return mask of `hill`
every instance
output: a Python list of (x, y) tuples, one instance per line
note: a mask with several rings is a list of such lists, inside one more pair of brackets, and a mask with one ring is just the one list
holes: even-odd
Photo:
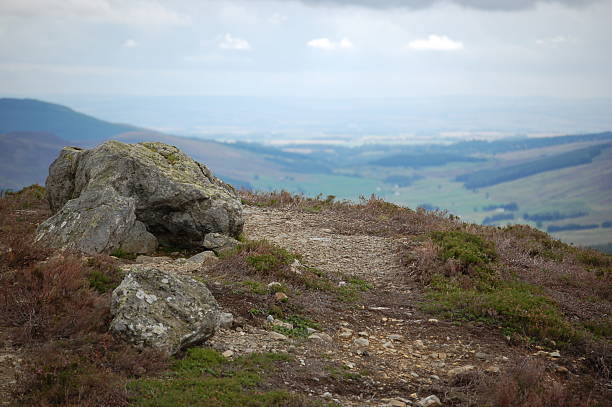
[(23, 132), (40, 132), (49, 133), (68, 141), (89, 146), (122, 133), (139, 130), (136, 126), (110, 123), (75, 111), (67, 107), (32, 99), (21, 99), (1, 98), (0, 103), (0, 133)]
[[(338, 203), (331, 199), (310, 199), (285, 193), (265, 194), (243, 192), (245, 226), (241, 244), (211, 261), (194, 263), (187, 252), (168, 247), (151, 257), (132, 258), (129, 253), (83, 257), (77, 253), (58, 254), (35, 245), (33, 235), (36, 225), (50, 215), (41, 188), (33, 187), (0, 199), (0, 304), (0, 335), (4, 345), (0, 351), (0, 398), (18, 405), (236, 406), (284, 407), (433, 406), (596, 407), (609, 406), (611, 362), (610, 293), (612, 258), (592, 250), (578, 249), (555, 240), (543, 232), (524, 226), (497, 228), (464, 223), (454, 217), (403, 208), (375, 198), (356, 203)], [(151, 267), (205, 283), (222, 307), (233, 315), (232, 325), (218, 330), (212, 339), (172, 358), (151, 349), (138, 349), (109, 334), (111, 293), (131, 270)]]

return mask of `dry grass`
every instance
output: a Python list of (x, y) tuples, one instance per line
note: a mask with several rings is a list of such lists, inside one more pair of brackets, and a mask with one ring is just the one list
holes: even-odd
[(479, 405), (483, 405), (495, 407), (582, 407), (603, 405), (590, 398), (588, 386), (584, 386), (579, 390), (568, 386), (549, 372), (544, 364), (534, 360), (522, 359), (508, 368), (499, 376), (481, 376), (475, 379), (475, 388)]
[(167, 365), (167, 358), (156, 351), (141, 352), (115, 339), (107, 333), (110, 316), (110, 292), (122, 278), (113, 259), (106, 256), (97, 256), (85, 260), (73, 253), (56, 253), (34, 244), (34, 235), (37, 224), (51, 214), (44, 199), (44, 191), (37, 185), (0, 198), (0, 310), (0, 328), (8, 330), (14, 344), (20, 345), (25, 355), (15, 394), (20, 405), (45, 406), (57, 405), (74, 406), (128, 405), (129, 395), (125, 389), (125, 384), (129, 378), (157, 371)]
[(262, 207), (282, 208), (312, 213), (320, 213), (328, 219), (330, 225), (337, 233), (348, 234), (366, 234), (391, 237), (426, 234), (433, 230), (446, 230), (454, 228), (461, 224), (457, 218), (442, 211), (427, 211), (423, 209), (413, 210), (387, 202), (373, 195), (368, 198), (362, 197), (359, 203), (354, 203), (346, 201), (336, 201), (331, 196), (324, 199), (322, 197), (310, 198), (300, 195), (294, 195), (284, 191), (277, 192), (257, 193), (242, 189), (239, 193), (243, 202), (250, 205)]

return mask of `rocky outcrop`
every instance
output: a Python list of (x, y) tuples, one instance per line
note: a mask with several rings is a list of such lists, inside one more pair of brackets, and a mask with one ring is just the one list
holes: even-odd
[(205, 285), (189, 277), (153, 268), (133, 270), (112, 293), (111, 313), (113, 317), (110, 327), (110, 331), (129, 342), (141, 347), (151, 347), (159, 349), (171, 355), (181, 350), (204, 342), (213, 335), (220, 322), (220, 313), (218, 304)]
[(175, 147), (160, 143), (123, 144), (117, 141), (108, 141), (93, 149), (85, 150), (66, 146), (50, 167), (46, 185), (50, 207), (56, 214), (40, 226), (38, 240), (55, 247), (72, 248), (89, 253), (108, 252), (119, 249), (135, 253), (150, 253), (154, 238), (162, 245), (192, 249), (203, 248), (205, 238), (212, 233), (237, 237), (243, 228), (242, 207), (233, 188), (213, 176), (207, 167), (189, 158)]

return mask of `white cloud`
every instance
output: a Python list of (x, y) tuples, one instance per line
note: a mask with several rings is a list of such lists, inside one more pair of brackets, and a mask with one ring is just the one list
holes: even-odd
[(150, 26), (155, 25), (184, 25), (190, 22), (189, 17), (171, 10), (154, 0), (127, 1), (115, 0), (1, 0), (0, 5), (0, 15), (5, 15), (21, 17), (66, 17), (105, 22)]
[(577, 42), (574, 38), (563, 36), (559, 35), (561, 36), (556, 36), (551, 38), (541, 39), (536, 40), (535, 43), (539, 46), (557, 47), (560, 46), (567, 44), (572, 44)]
[(353, 44), (348, 38), (344, 38), (337, 42), (332, 41), (327, 38), (318, 38), (307, 42), (307, 46), (314, 48), (323, 50), (327, 51), (331, 51), (341, 49), (350, 49), (355, 48)]
[(464, 46), (462, 42), (452, 40), (446, 36), (430, 35), (425, 39), (419, 39), (411, 41), (407, 46), (408, 49), (420, 51), (455, 51), (464, 49)]
[(139, 46), (138, 42), (132, 39), (127, 39), (123, 44), (122, 46), (125, 48), (135, 48)]
[(275, 13), (268, 18), (269, 23), (270, 23), (274, 25), (278, 25), (283, 23), (287, 21), (288, 19), (289, 18), (285, 15), (279, 13)]
[(218, 46), (219, 48), (227, 50), (231, 50), (246, 51), (251, 49), (249, 42), (243, 39), (234, 37), (228, 33), (223, 36), (223, 38), (219, 41)]

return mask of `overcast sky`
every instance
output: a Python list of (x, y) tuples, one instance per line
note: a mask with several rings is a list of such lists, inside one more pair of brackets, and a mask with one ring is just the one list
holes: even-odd
[(345, 96), (390, 97), (455, 95), (552, 96), (568, 98), (612, 97), (612, 0), (275, 0), (0, 0), (0, 95), (31, 96), (54, 94), (117, 95), (170, 95)]

